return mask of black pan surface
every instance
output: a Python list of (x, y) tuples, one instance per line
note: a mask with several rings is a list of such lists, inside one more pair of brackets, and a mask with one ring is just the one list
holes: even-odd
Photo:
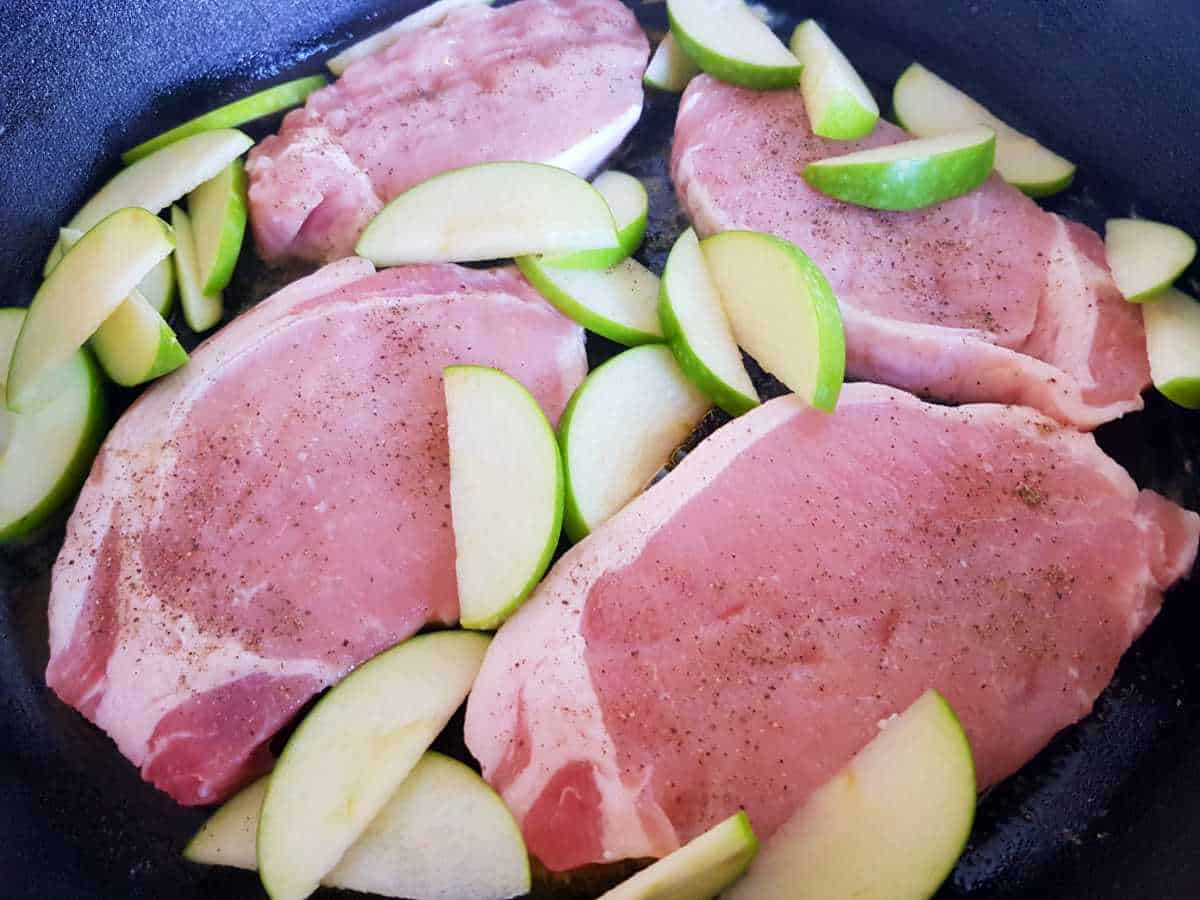
[[(421, 4), (413, 0), (2, 0), (0, 21), (0, 305), (27, 305), (56, 229), (116, 168), (119, 151), (193, 115), (285, 78), (316, 72), (330, 52)], [(1081, 166), (1076, 186), (1049, 206), (1098, 227), (1107, 216), (1136, 213), (1200, 231), (1200, 105), (1193, 101), (1200, 78), (1200, 3), (1190, 0), (971, 0), (899, 3), (889, 0), (781, 2), (781, 34), (801, 16), (819, 17), (881, 94), (914, 58), (971, 91), (1011, 123), (1042, 138)], [(1092, 716), (1057, 737), (1028, 767), (984, 798), (971, 846), (938, 898), (1096, 900), (1151, 896), (1164, 900), (1196, 900), (1200, 895), (1200, 584), (1195, 576), (1170, 594), (1164, 612), (1127, 656)], [(105, 736), (56, 700), (44, 686), (46, 574), (61, 539), (61, 524), (30, 547), (0, 551), (0, 896), (12, 900), (137, 900), (260, 897), (253, 875), (187, 865), (178, 853), (205, 814), (177, 806), (143, 782)], [(1101, 429), (1098, 439), (1138, 480), (1193, 508), (1200, 507), (1200, 415), (1183, 412), (1150, 392), (1146, 411)], [(664, 171), (676, 101), (656, 95), (617, 163), (648, 181), (654, 197), (654, 220), (643, 257), (657, 266), (681, 225)], [(260, 297), (283, 276), (262, 271), (247, 252), (229, 296), (244, 305)], [(662, 5), (648, 5), (638, 15), (651, 31), (666, 26)], [(275, 127), (269, 121), (249, 129), (257, 137)], [(595, 358), (612, 351), (596, 341)], [(117, 409), (130, 398), (114, 392)]]

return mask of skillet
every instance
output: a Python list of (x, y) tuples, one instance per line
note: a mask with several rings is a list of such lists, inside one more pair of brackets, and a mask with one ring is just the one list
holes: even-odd
[[(27, 305), (56, 228), (115, 170), (118, 152), (186, 118), (275, 82), (319, 71), (329, 52), (422, 4), (417, 0), (5, 0), (0, 9), (0, 271), (5, 274), (0, 305)], [(788, 32), (799, 16), (818, 16), (882, 97), (906, 64), (917, 58), (1080, 165), (1076, 186), (1047, 205), (1098, 228), (1106, 216), (1136, 213), (1200, 233), (1200, 105), (1191, 102), (1200, 79), (1200, 5), (1193, 0), (970, 0), (900, 4), (890, 0), (779, 2)], [(1200, 628), (1200, 581), (1195, 576), (1172, 592), (1160, 617), (1127, 655), (1092, 716), (1058, 736), (1031, 764), (984, 798), (970, 847), (938, 898), (1100, 900), (1152, 895), (1163, 900), (1200, 898), (1200, 655), (1194, 648)], [(21, 900), (264, 897), (252, 875), (187, 865), (178, 853), (205, 813), (180, 807), (142, 782), (106, 737), (54, 698), (44, 686), (46, 573), (61, 540), (61, 522), (31, 546), (0, 551), (0, 897)], [(1098, 440), (1139, 481), (1194, 509), (1200, 507), (1200, 416), (1177, 409), (1150, 391), (1146, 411), (1100, 429)], [(676, 109), (674, 98), (650, 95), (646, 117), (616, 163), (665, 189), (665, 157)], [(680, 225), (671, 194), (654, 191), (653, 225), (643, 258), (657, 268)], [(230, 297), (256, 300), (281, 281), (244, 253)], [(665, 27), (663, 7), (640, 7), (639, 16), (651, 31)], [(250, 127), (255, 138), (274, 129), (276, 120)], [(114, 391), (115, 410), (131, 397)], [(612, 350), (594, 341), (594, 358)]]

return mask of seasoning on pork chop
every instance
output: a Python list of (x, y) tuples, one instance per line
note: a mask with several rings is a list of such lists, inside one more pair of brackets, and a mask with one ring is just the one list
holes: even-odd
[(640, 116), (643, 100), (642, 75), (650, 48), (631, 11), (617, 0), (522, 0), (496, 10), (480, 4), (452, 11), (442, 24), (407, 31), (388, 49), (352, 64), (334, 85), (311, 94), (305, 107), (286, 116), (279, 134), (262, 141), (248, 157), (250, 211), (258, 250), (268, 262), (293, 258), (326, 262), (352, 253), (359, 234), (382, 206), (406, 189), (441, 172), (473, 163), (509, 160), (554, 163), (584, 177), (594, 171), (628, 134)]
[(1093, 231), (1046, 212), (996, 175), (972, 194), (923, 210), (899, 213), (879, 212), (845, 204), (814, 191), (800, 175), (805, 163), (855, 150), (892, 144), (908, 136), (883, 120), (868, 139), (850, 143), (825, 140), (812, 135), (800, 91), (751, 92), (703, 76), (693, 79), (682, 99), (673, 148), (672, 173), (681, 202), (702, 235), (733, 229), (763, 230), (795, 242), (822, 266), (840, 300), (846, 335), (848, 376), (894, 385), (934, 398), (958, 402), (992, 401), (1032, 406), (1065, 423), (1088, 429), (1142, 407), (1140, 393), (1151, 382), (1139, 309), (1122, 299), (1106, 267), (1103, 242)]
[(1124, 652), (1160, 609), (1161, 593), (1191, 568), (1200, 534), (1200, 517), (1136, 485), (1088, 436), (1024, 408), (995, 405), (934, 406), (889, 387), (847, 384), (833, 416), (810, 410), (793, 396), (776, 399), (720, 429), (690, 454), (678, 468), (562, 558), (529, 602), (498, 632), (468, 703), (466, 744), (521, 822), (529, 850), (553, 871), (622, 858), (662, 856), (744, 806), (758, 835), (765, 838), (876, 734), (877, 724), (933, 687), (945, 694), (961, 718), (974, 749), (981, 789), (1017, 770), (1060, 729), (1087, 714)]
[(513, 269), (475, 270), (450, 265), (395, 268), (375, 274), (370, 262), (354, 258), (335, 263), (281, 291), (204, 343), (186, 367), (154, 386), (121, 418), (105, 442), (70, 520), (65, 543), (54, 569), (49, 611), (51, 654), (46, 681), (61, 698), (108, 732), (148, 780), (184, 804), (216, 802), (271, 764), (265, 743), (313, 694), (342, 677), (352, 666), (413, 634), (427, 622), (452, 622), (458, 615), (450, 514), (442, 368), (455, 362), (498, 366), (524, 382), (555, 421), (587, 371), (582, 330), (555, 311)]

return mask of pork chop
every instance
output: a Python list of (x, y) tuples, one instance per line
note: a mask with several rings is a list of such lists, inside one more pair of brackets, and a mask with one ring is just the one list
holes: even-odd
[(117, 423), (102, 448), (69, 523), (51, 581), (49, 685), (60, 697), (109, 733), (148, 780), (183, 804), (215, 803), (271, 765), (265, 743), (313, 694), (342, 677), (350, 668), (431, 623), (453, 622), (457, 613), (441, 371), (451, 363), (495, 364), (524, 382), (555, 420), (587, 370), (582, 331), (542, 300), (514, 269), (474, 270), (449, 265), (390, 269), (376, 274), (369, 262), (354, 258), (335, 263), (279, 292), (202, 344), (185, 367), (147, 391)]
[(810, 188), (799, 172), (810, 161), (905, 140), (905, 132), (882, 120), (870, 137), (858, 142), (829, 141), (812, 135), (800, 91), (751, 92), (703, 76), (693, 79), (680, 103), (671, 168), (681, 202), (702, 235), (739, 228), (771, 232), (804, 248), (824, 270), (840, 300), (847, 342), (847, 373), (854, 378), (892, 384), (929, 397), (956, 402), (992, 401), (1032, 406), (1061, 421), (1088, 429), (1142, 407), (1140, 393), (1151, 382), (1139, 310), (1122, 298), (1106, 266), (1103, 243), (1093, 231), (1046, 212), (996, 176), (969, 195), (924, 210), (902, 213), (878, 212), (841, 203)]
[(497, 634), (469, 700), (466, 743), (522, 824), (528, 847), (552, 871), (624, 858), (662, 856), (744, 806), (758, 835), (765, 838), (876, 734), (877, 724), (933, 687), (945, 694), (963, 721), (975, 753), (981, 789), (1025, 764), (1060, 729), (1087, 714), (1126, 649), (1158, 612), (1162, 592), (1192, 568), (1200, 533), (1200, 517), (1136, 485), (1086, 434), (1062, 426), (1030, 409), (997, 405), (935, 406), (892, 388), (857, 382), (846, 386), (835, 415), (812, 411), (794, 396), (775, 399), (717, 431), (667, 476), (561, 559), (535, 594)]
[(309, 96), (306, 106), (287, 115), (277, 136), (268, 137), (250, 152), (247, 165), (251, 217), (258, 250), (267, 261), (294, 259), (325, 261), (351, 254), (360, 232), (384, 204), (411, 186), (443, 171), (475, 163), (506, 160), (552, 163), (584, 176), (594, 171), (637, 123), (643, 103), (642, 77), (649, 43), (630, 10), (616, 0), (522, 0), (495, 10), (479, 4), (452, 11), (441, 24), (410, 30), (384, 51), (352, 64), (336, 83)]

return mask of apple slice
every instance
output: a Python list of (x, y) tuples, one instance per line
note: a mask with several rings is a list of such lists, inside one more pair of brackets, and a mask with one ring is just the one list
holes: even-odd
[(1200, 409), (1200, 305), (1191, 297), (1173, 288), (1169, 288), (1142, 307), (1152, 379), (1159, 392), (1178, 405), (1190, 409)]
[(928, 691), (902, 714), (886, 722), (882, 730), (839, 774), (817, 791), (772, 837), (741, 880), (724, 896), (725, 900), (763, 900), (786, 897), (801, 900), (923, 900), (932, 896), (956, 863), (969, 837), (976, 807), (976, 782), (970, 745), (953, 711), (937, 691)]
[(303, 103), (310, 93), (326, 85), (328, 80), (320, 74), (290, 81), (268, 88), (204, 114), (156, 136), (122, 154), (122, 161), (127, 164), (133, 163), (173, 143), (196, 134), (219, 129), (234, 128), (245, 123), (274, 114)]
[(642, 79), (646, 87), (674, 93), (681, 92), (700, 69), (677, 43), (673, 35), (668, 33), (657, 46)]
[(450, 487), (460, 619), (463, 628), (494, 630), (523, 602), (542, 577), (558, 545), (563, 515), (564, 474), (555, 432), (534, 397), (521, 383), (497, 369), (478, 366), (451, 366), (443, 373), (448, 419)]
[[(502, 900), (529, 892), (530, 886), (529, 861), (519, 827), (502, 800), (478, 774), (459, 762), (432, 751), (426, 752), (371, 824), (322, 884), (391, 897), (469, 900)], [(269, 779), (264, 777), (243, 790), (214, 813), (184, 850), (184, 857), (196, 863), (256, 870), (256, 830)]]
[(619, 247), (615, 221), (603, 196), (590, 183), (563, 169), (543, 164), (519, 162), (496, 162), (470, 166), (440, 174), (395, 197), (370, 223), (360, 238), (355, 252), (381, 267), (422, 262), (460, 262)]
[(155, 266), (174, 249), (174, 237), (170, 228), (156, 216), (136, 207), (115, 212), (89, 231), (65, 255), (36, 293), (13, 352), (7, 380), (7, 401), (10, 411), (29, 412), (50, 398), (55, 379), (49, 376), (55, 368), (67, 362)]
[(671, 32), (678, 43), (699, 68), (720, 80), (755, 89), (785, 88), (797, 84), (801, 76), (802, 65), (765, 23), (741, 0), (666, 0)]
[(572, 541), (579, 541), (643, 490), (706, 414), (710, 405), (709, 399), (691, 384), (667, 346), (650, 344), (627, 350), (592, 371), (575, 392), (558, 427), (565, 465), (566, 481), (565, 529)]
[[(176, 285), (173, 261), (168, 257), (157, 264), (139, 284), (137, 290), (163, 318), (168, 315), (173, 304)], [(61, 258), (62, 254), (76, 243), (83, 236), (83, 232), (65, 227), (60, 229), (59, 243), (55, 247), (55, 253), (48, 261), (47, 276)]]
[(682, 369), (696, 385), (727, 413), (737, 416), (760, 404), (759, 397), (746, 371), (717, 287), (709, 272), (698, 239), (690, 227), (677, 240), (668, 257), (659, 297), (658, 314), (666, 337)]
[(207, 294), (203, 289), (198, 262), (192, 223), (190, 218), (178, 205), (171, 208), (171, 221), (176, 233), (176, 251), (174, 257), (184, 319), (192, 330), (199, 333), (214, 327), (220, 320), (224, 311), (222, 293)]
[(354, 62), (383, 51), (392, 45), (406, 32), (420, 28), (439, 24), (452, 11), (463, 6), (491, 5), (494, 0), (437, 0), (435, 2), (418, 10), (382, 31), (374, 34), (354, 44), (327, 60), (326, 66), (335, 75), (339, 76)]
[[(53, 398), (36, 412), (12, 413), (0, 406), (0, 544), (18, 540), (39, 528), (82, 485), (104, 432), (105, 402), (102, 380), (86, 351), (77, 350), (54, 377)], [(5, 378), (26, 313), (25, 309), (0, 309), (0, 400), (5, 396)]]
[(758, 851), (758, 843), (744, 810), (739, 812), (635, 875), (615, 888), (602, 895), (601, 900), (709, 900), (716, 897), (743, 874)]
[(581, 269), (602, 269), (611, 268), (630, 256), (640, 245), (645, 235), (648, 219), (648, 195), (640, 180), (625, 173), (609, 170), (593, 179), (592, 185), (603, 197), (611, 210), (617, 228), (618, 244), (616, 248), (587, 250), (565, 255), (548, 257), (543, 261), (546, 266)]
[(987, 126), (976, 126), (967, 130), (935, 138), (921, 139), (856, 152), (811, 163), (804, 168), (803, 176), (810, 185), (822, 193), (848, 203), (879, 210), (905, 211), (928, 207), (971, 192), (987, 179), (993, 169), (996, 134)]
[(586, 270), (564, 269), (546, 266), (544, 257), (518, 257), (516, 263), (530, 283), (565, 315), (585, 328), (610, 340), (629, 346), (663, 341), (656, 309), (659, 287), (659, 277), (631, 257), (608, 270)]
[(272, 773), (263, 803), (257, 838), (257, 862), (263, 883), (273, 900), (300, 900), (313, 892), (380, 812), (469, 693), (490, 639), (472, 632), (444, 631), (415, 637), (367, 662), (334, 687), (312, 710), (289, 739)]
[(242, 245), (247, 221), (246, 177), (242, 161), (236, 158), (215, 177), (197, 187), (188, 197), (188, 208), (191, 218), (199, 279), (204, 295), (219, 294), (228, 284), (232, 277)]
[(816, 409), (833, 412), (844, 380), (845, 342), (838, 302), (822, 272), (797, 246), (770, 235), (744, 231), (729, 231), (706, 239), (701, 245), (708, 268), (716, 284), (737, 343), (767, 371)]
[(917, 137), (931, 138), (981, 125), (989, 126), (997, 135), (995, 169), (1005, 180), (1030, 196), (1045, 197), (1062, 191), (1073, 181), (1076, 166), (1000, 120), (983, 106), (921, 65), (914, 63), (901, 75), (893, 90), (893, 106), (899, 124)]
[(1117, 285), (1127, 301), (1143, 302), (1154, 297), (1171, 286), (1195, 259), (1197, 247), (1193, 238), (1174, 226), (1142, 219), (1110, 219), (1106, 224), (1105, 236), (1107, 261)]
[[(67, 227), (80, 232), (87, 232), (103, 219), (120, 209), (128, 207), (140, 207), (149, 212), (157, 213), (218, 174), (234, 159), (246, 152), (254, 143), (249, 137), (237, 130), (221, 129), (202, 133), (185, 138), (141, 159), (120, 172), (112, 179), (67, 223)], [(53, 251), (43, 274), (53, 268)]]
[(801, 90), (812, 129), (817, 136), (840, 140), (856, 140), (871, 133), (879, 117), (879, 108), (869, 89), (845, 56), (814, 20), (808, 19), (794, 30), (790, 45), (791, 50), (804, 66), (801, 81)]

